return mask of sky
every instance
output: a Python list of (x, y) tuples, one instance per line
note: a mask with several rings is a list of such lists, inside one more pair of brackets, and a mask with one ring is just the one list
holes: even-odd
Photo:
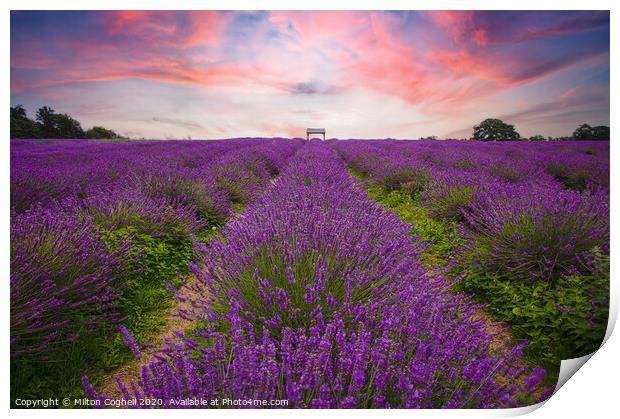
[(329, 138), (415, 138), (434, 136), (441, 138), (470, 138), (473, 126), (486, 118), (499, 118), (513, 125), (523, 137), (539, 134), (547, 136), (570, 135), (579, 124), (609, 125), (610, 12), (600, 11), (258, 11), (15, 11), (11, 12), (11, 106), (23, 104), (31, 118), (39, 106), (48, 105), (79, 120), (84, 128), (100, 125), (132, 138), (222, 138), (256, 136), (304, 137), (306, 127), (325, 127)]

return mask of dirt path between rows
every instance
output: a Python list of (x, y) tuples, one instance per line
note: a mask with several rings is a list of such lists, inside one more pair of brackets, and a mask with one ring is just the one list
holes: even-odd
[[(108, 398), (115, 399), (122, 399), (123, 396), (117, 385), (115, 376), (117, 377), (126, 385), (133, 381), (137, 382), (141, 375), (141, 369), (154, 359), (155, 354), (163, 348), (168, 340), (172, 340), (176, 337), (175, 333), (179, 331), (183, 331), (192, 326), (193, 321), (183, 318), (178, 314), (182, 311), (191, 308), (191, 303), (184, 299), (184, 301), (175, 300), (174, 306), (165, 315), (165, 322), (160, 331), (152, 341), (152, 345), (148, 348), (143, 349), (141, 357), (133, 360), (119, 368), (105, 378), (99, 388), (99, 392)], [(193, 276), (188, 277), (187, 282), (177, 291), (191, 300), (197, 297), (194, 285), (197, 279)]]

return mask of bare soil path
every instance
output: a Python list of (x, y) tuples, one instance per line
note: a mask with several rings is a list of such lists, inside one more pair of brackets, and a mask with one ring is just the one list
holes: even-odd
[[(176, 331), (183, 331), (192, 326), (193, 322), (182, 317), (178, 314), (183, 310), (189, 309), (191, 304), (189, 301), (183, 301), (175, 300), (174, 306), (165, 314), (165, 322), (158, 334), (152, 341), (150, 346), (142, 350), (142, 355), (117, 369), (104, 379), (98, 390), (104, 395), (109, 398), (122, 400), (123, 396), (117, 385), (115, 377), (119, 377), (121, 381), (127, 385), (132, 381), (137, 381), (140, 377), (142, 367), (148, 365), (156, 353), (164, 347), (166, 342), (175, 338)], [(194, 276), (189, 276), (185, 284), (177, 291), (193, 300), (196, 292), (192, 286), (196, 280)]]

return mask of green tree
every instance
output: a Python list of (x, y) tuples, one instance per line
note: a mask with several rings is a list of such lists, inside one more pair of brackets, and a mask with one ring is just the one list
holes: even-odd
[(111, 139), (120, 138), (118, 134), (117, 134), (112, 130), (107, 129), (99, 126), (95, 126), (85, 132), (85, 137), (91, 139)]
[(79, 121), (78, 121), (66, 114), (56, 114), (55, 118), (56, 122), (56, 126), (58, 131), (58, 138), (85, 138), (84, 132)]
[(58, 114), (51, 108), (47, 106), (43, 106), (37, 111), (36, 118), (40, 128), (41, 136), (45, 138), (84, 138), (84, 132), (79, 122), (73, 118), (66, 114)]
[(489, 118), (484, 120), (478, 125), (474, 126), (473, 135), (472, 139), (486, 141), (497, 141), (518, 140), (521, 138), (520, 134), (516, 131), (514, 126), (507, 124), (501, 120)]
[(599, 140), (605, 140), (609, 141), (610, 139), (610, 127), (606, 126), (597, 126), (593, 128), (594, 139)]
[(577, 140), (587, 140), (592, 139), (593, 135), (593, 130), (591, 126), (585, 123), (581, 125), (573, 132), (573, 138)]
[(592, 127), (589, 125), (584, 123), (577, 128), (574, 132), (572, 138), (576, 140), (610, 140), (610, 128), (607, 126), (600, 126)]
[(39, 126), (42, 137), (49, 138), (57, 138), (57, 131), (55, 123), (55, 111), (51, 108), (47, 106), (43, 106), (37, 110), (36, 115), (36, 120)]
[(542, 135), (534, 135), (529, 138), (530, 141), (544, 141), (546, 138)]
[(10, 108), (10, 138), (38, 138), (40, 134), (38, 125), (32, 120), (28, 118), (25, 108), (21, 105), (19, 105)]

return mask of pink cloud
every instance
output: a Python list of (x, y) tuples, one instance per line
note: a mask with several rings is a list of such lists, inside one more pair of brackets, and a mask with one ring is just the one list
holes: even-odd
[(579, 89), (579, 87), (572, 87), (561, 94), (559, 98), (561, 99), (559, 100), (565, 100), (575, 95), (575, 94)]
[[(473, 19), (475, 12), (473, 11), (428, 11), (427, 14), (433, 22), (445, 31), (454, 42), (459, 43), (463, 42), (471, 31), (474, 24)], [(479, 35), (480, 39), (486, 39), (486, 33), (485, 36)], [(476, 28), (480, 31), (484, 31), (484, 28)]]
[(15, 48), (12, 54), (11, 67), (17, 69), (39, 69), (48, 71), (49, 77), (32, 80), (17, 71), (12, 79), (13, 92), (52, 86), (93, 81), (104, 81), (133, 78), (173, 83), (208, 85), (234, 83), (249, 74), (249, 70), (244, 70), (235, 62), (211, 66), (200, 65), (195, 58), (200, 58), (200, 53), (195, 54), (191, 48), (208, 46), (212, 48), (220, 45), (221, 37), (230, 18), (220, 12), (200, 11), (187, 14), (187, 20), (179, 21), (179, 13), (148, 11), (113, 11), (104, 13), (102, 20), (104, 24), (104, 34), (93, 38), (80, 39), (71, 37), (55, 39), (55, 48), (64, 50), (63, 58), (56, 57), (38, 43), (33, 42), (33, 49)]
[[(132, 36), (151, 47), (158, 45), (163, 46), (173, 46), (177, 48), (188, 48), (203, 45), (219, 47), (223, 31), (230, 20), (230, 15), (217, 11), (193, 11), (185, 13), (158, 11), (133, 10), (135, 11), (112, 11), (107, 13), (105, 20), (108, 34), (112, 36)], [(178, 19), (181, 15), (185, 18), (181, 21)]]

